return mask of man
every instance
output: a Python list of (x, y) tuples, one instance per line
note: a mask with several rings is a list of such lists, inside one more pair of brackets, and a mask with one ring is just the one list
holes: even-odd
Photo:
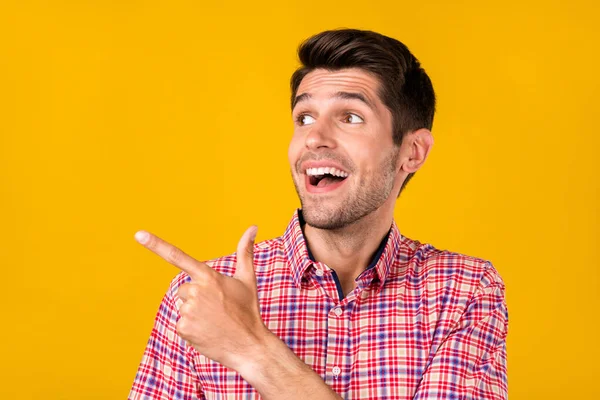
[(203, 264), (155, 236), (141, 230), (135, 235), (138, 241), (182, 270), (163, 299), (129, 399), (329, 399), (507, 399), (506, 352), (507, 315), (503, 282), (490, 262), (434, 248), (401, 235), (393, 219), (394, 202), (410, 178), (423, 165), (433, 144), (431, 132), (436, 98), (430, 80), (415, 57), (397, 40), (369, 31), (339, 30), (320, 33), (304, 42), (298, 51), (302, 67), (291, 76), (292, 112), (296, 128), (288, 151), (292, 175), (302, 206), (295, 214), (283, 236), (254, 245), (256, 227), (249, 228), (241, 238), (236, 253)]

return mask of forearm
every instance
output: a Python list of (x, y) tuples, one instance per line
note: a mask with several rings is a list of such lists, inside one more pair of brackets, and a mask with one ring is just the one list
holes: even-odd
[(265, 400), (288, 400), (314, 398), (325, 400), (338, 400), (342, 398), (337, 394), (324, 382), (322, 378), (292, 352), (287, 345), (274, 335), (268, 335), (263, 343), (256, 350), (251, 360), (244, 363), (237, 369), (244, 379), (256, 389)]

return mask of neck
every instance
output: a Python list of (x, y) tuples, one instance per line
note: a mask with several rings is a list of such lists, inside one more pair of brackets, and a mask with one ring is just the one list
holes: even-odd
[(389, 232), (393, 218), (393, 209), (387, 210), (382, 208), (343, 228), (335, 230), (329, 230), (319, 229), (306, 224), (304, 232), (307, 243), (315, 260), (325, 264), (336, 272), (345, 295), (354, 288), (354, 280), (361, 272), (365, 270), (375, 254), (381, 242)]

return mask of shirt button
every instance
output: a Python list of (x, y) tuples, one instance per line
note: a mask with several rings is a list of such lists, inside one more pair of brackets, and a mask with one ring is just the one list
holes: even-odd
[(336, 316), (341, 316), (343, 314), (343, 310), (341, 308), (337, 307), (335, 308), (333, 309), (335, 310), (333, 310)]
[(324, 275), (324, 274), (323, 270), (319, 269), (316, 269), (316, 275), (320, 277)]
[(332, 368), (332, 374), (337, 377), (341, 372), (341, 369), (337, 366), (336, 366)]
[(366, 299), (368, 296), (368, 292), (365, 290), (364, 289), (361, 293), (360, 297), (363, 299)]

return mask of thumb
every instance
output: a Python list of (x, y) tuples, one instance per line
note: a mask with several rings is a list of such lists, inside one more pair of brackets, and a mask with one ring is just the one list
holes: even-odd
[(256, 280), (253, 263), (254, 257), (254, 243), (258, 229), (257, 226), (251, 226), (245, 231), (240, 240), (237, 247), (237, 259), (236, 268), (234, 276), (236, 278), (254, 286), (256, 286)]

